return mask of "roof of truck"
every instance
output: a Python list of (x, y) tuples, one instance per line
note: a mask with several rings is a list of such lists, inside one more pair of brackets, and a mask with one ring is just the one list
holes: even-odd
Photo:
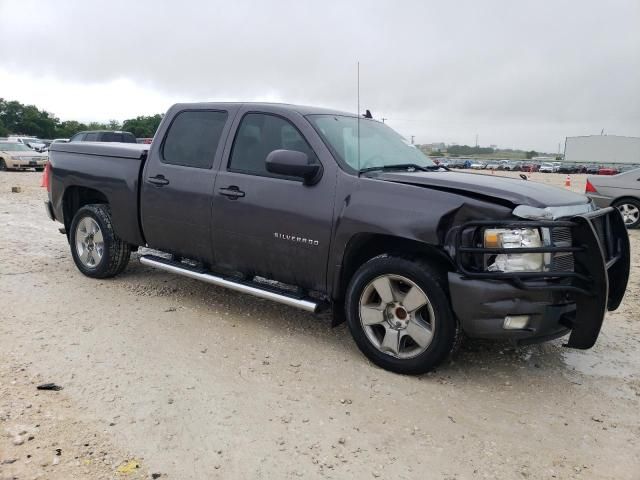
[(238, 107), (249, 105), (258, 109), (267, 108), (271, 109), (276, 108), (276, 109), (294, 111), (303, 115), (320, 114), (352, 116), (356, 116), (355, 114), (334, 109), (320, 107), (299, 105), (285, 103), (269, 102), (194, 102), (192, 103), (178, 103), (173, 106), (181, 109), (186, 108), (222, 108), (231, 106)]

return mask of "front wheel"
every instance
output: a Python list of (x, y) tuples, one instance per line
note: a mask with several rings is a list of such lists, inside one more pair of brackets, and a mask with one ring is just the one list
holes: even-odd
[(110, 209), (108, 205), (100, 204), (91, 204), (80, 208), (73, 218), (70, 229), (70, 246), (73, 258), (77, 267), (84, 275), (94, 278), (105, 278), (112, 277), (122, 272), (128, 263), (130, 256), (130, 245), (118, 238), (112, 226)]
[(363, 264), (353, 277), (347, 290), (346, 299), (347, 322), (352, 335), (360, 350), (375, 364), (385, 369), (402, 374), (419, 374), (427, 372), (444, 360), (453, 348), (458, 333), (457, 322), (450, 308), (447, 294), (436, 271), (425, 262), (398, 257), (383, 255), (374, 258)]
[(633, 199), (624, 199), (615, 203), (613, 206), (619, 210), (623, 218), (626, 227), (630, 229), (633, 228), (638, 228), (640, 225), (640, 201)]
[(8, 169), (6, 164), (4, 160), (5, 159), (0, 158), (0, 171), (7, 171)]

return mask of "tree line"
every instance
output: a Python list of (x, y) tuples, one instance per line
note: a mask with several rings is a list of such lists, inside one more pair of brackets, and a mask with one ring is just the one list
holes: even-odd
[(131, 132), (138, 138), (144, 138), (153, 137), (158, 126), (164, 114), (157, 114), (149, 116), (139, 116), (135, 118), (125, 120), (121, 123), (113, 119), (107, 123), (95, 122), (85, 123), (72, 120), (62, 121), (52, 113), (39, 109), (33, 105), (26, 105), (16, 101), (10, 101), (0, 97), (0, 136), (7, 136), (13, 134), (32, 136), (44, 139), (63, 138), (69, 138), (77, 132), (87, 130), (122, 130)]

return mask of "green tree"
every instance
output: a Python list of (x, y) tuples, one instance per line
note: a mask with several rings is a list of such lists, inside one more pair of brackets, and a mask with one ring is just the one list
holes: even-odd
[(123, 130), (131, 132), (138, 138), (148, 138), (153, 137), (163, 117), (162, 113), (151, 116), (139, 116), (133, 119), (128, 119), (123, 122), (122, 127)]
[(59, 124), (56, 129), (54, 137), (57, 138), (69, 138), (75, 134), (81, 131), (88, 129), (87, 125), (73, 120), (68, 121), (64, 121)]
[(526, 158), (529, 159), (539, 156), (538, 152), (532, 150), (527, 152), (526, 153)]

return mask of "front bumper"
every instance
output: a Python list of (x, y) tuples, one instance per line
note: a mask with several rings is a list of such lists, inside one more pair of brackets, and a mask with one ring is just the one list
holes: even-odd
[[(508, 338), (520, 342), (544, 341), (571, 332), (566, 346), (584, 349), (592, 347), (598, 336), (606, 311), (616, 310), (625, 294), (630, 268), (629, 239), (623, 220), (616, 209), (611, 207), (575, 216), (566, 221), (488, 221), (470, 222), (461, 226), (457, 233), (455, 244), (458, 273), (448, 274), (453, 308), (461, 323), (463, 329), (469, 336), (487, 338)], [(474, 237), (463, 233), (487, 227), (530, 227), (571, 229), (571, 246), (550, 245), (525, 249), (509, 249), (508, 253), (543, 253), (547, 254), (570, 253), (573, 257), (572, 269), (537, 272), (488, 272), (473, 268), (479, 256), (505, 252), (475, 246), (467, 240)], [(525, 329), (517, 330), (503, 329), (504, 318), (510, 315), (530, 315), (530, 320)]]
[(39, 161), (35, 162), (25, 161), (19, 161), (5, 160), (7, 168), (15, 170), (25, 170), (29, 169), (34, 168), (40, 169), (45, 167), (46, 161), (43, 162)]

